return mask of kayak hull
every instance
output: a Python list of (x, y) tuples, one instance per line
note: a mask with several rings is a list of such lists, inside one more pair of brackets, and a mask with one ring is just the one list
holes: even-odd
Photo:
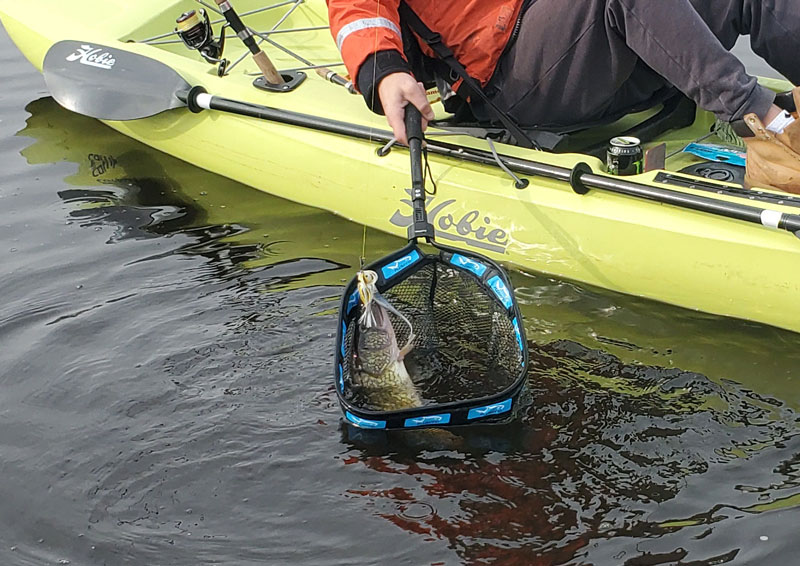
[[(794, 234), (704, 213), (596, 190), (580, 196), (565, 182), (529, 176), (530, 185), (521, 191), (499, 167), (464, 162), (456, 158), (430, 155), (430, 164), (437, 191), (428, 201), (429, 215), (441, 243), (477, 250), (505, 264), (718, 315), (750, 320), (800, 332), (800, 240)], [(306, 205), (327, 210), (358, 223), (403, 237), (411, 216), (407, 151), (399, 147), (380, 157), (377, 143), (308, 129), (212, 111), (197, 113), (179, 107), (145, 119), (106, 123), (122, 133), (170, 155), (255, 188)], [(189, 84), (202, 86), (212, 94), (385, 130), (383, 119), (367, 112), (361, 99), (311, 73), (298, 89), (289, 93), (268, 93), (252, 87), (255, 66), (247, 57), (227, 77), (219, 78), (213, 67), (181, 45), (128, 43), (171, 31), (176, 15), (197, 5), (188, 1), (126, 3), (118, 0), (101, 4), (110, 17), (91, 19), (99, 3), (78, 1), (56, 7), (42, 0), (19, 3), (0, 0), (0, 16), (10, 36), (29, 60), (39, 69), (50, 45), (64, 39), (76, 39), (137, 53), (158, 60), (176, 70)], [(298, 40), (283, 43), (312, 61), (331, 62), (337, 59), (336, 47), (326, 30), (297, 33)], [(498, 145), (500, 152), (567, 168), (586, 161), (596, 173), (604, 170), (602, 162), (586, 155), (537, 152)], [(313, 28), (325, 24), (325, 3), (312, 0), (296, 6), (285, 21), (293, 27)], [(712, 117), (700, 113), (694, 126), (664, 136), (671, 148), (692, 140), (706, 132)], [(267, 50), (281, 70), (298, 63), (278, 50)], [(659, 186), (654, 171), (631, 178), (643, 184)], [(451, 142), (486, 149), (485, 141), (456, 137)], [(668, 164), (673, 171), (697, 158), (683, 155)], [(720, 195), (720, 200), (753, 205), (751, 198)], [(257, 3), (240, 0), (233, 5), (244, 14)], [(774, 210), (797, 214), (800, 208), (773, 203)], [(229, 50), (243, 55), (245, 49), (229, 38)], [(715, 195), (698, 190), (670, 187), (690, 194)]]

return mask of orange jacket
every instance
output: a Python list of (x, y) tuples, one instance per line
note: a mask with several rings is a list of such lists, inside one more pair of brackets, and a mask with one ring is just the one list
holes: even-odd
[[(469, 74), (483, 85), (491, 78), (498, 60), (510, 38), (524, 0), (405, 0), (409, 6), (429, 28), (441, 35), (444, 43), (450, 48)], [(330, 28), (351, 77), (355, 79), (361, 66), (370, 55), (383, 51), (403, 52), (398, 11), (399, 0), (327, 0), (329, 12)], [(423, 49), (428, 53), (427, 46), (423, 45)]]

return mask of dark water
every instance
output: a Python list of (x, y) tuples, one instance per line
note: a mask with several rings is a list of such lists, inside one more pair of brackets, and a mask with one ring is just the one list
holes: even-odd
[[(800, 336), (759, 326), (701, 315), (537, 276), (514, 273), (531, 341), (531, 374), (527, 404), (513, 425), (466, 431), (454, 445), (442, 447), (421, 437), (361, 435), (341, 427), (331, 370), (338, 295), (359, 260), (362, 229), (330, 215), (275, 199), (149, 150), (88, 119), (62, 111), (46, 95), (43, 82), (2, 35), (0, 119), (0, 565), (69, 564), (514, 564), (629, 565), (796, 564), (800, 479)], [(401, 241), (369, 231), (367, 248), (373, 258), (397, 247)]]

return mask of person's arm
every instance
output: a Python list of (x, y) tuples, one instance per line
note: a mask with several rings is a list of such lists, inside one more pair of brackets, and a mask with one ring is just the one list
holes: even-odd
[(412, 76), (407, 62), (402, 52), (402, 42), (398, 11), (399, 0), (328, 0), (330, 28), (349, 73), (370, 108), (377, 113), (385, 114), (395, 136), (403, 143), (407, 143), (403, 118), (405, 106), (410, 103), (415, 105), (426, 119), (433, 119), (433, 112), (428, 102), (423, 88)]

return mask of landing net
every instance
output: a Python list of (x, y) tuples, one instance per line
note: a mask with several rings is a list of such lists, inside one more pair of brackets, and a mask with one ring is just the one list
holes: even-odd
[[(412, 243), (402, 250), (367, 267), (378, 274), (377, 290), (413, 325), (413, 348), (405, 360), (406, 368), (422, 399), (422, 406), (394, 411), (379, 409), (353, 379), (357, 371), (356, 348), (362, 307), (355, 278), (348, 286), (342, 299), (340, 328), (337, 340), (335, 372), (336, 387), (347, 421), (361, 428), (383, 429), (457, 425), (506, 420), (511, 417), (526, 374), (527, 350), (519, 311), (509, 282), (501, 269), (485, 257), (439, 247), (436, 254), (427, 254)], [(390, 316), (398, 343), (406, 344), (410, 333), (408, 324), (395, 315)]]

